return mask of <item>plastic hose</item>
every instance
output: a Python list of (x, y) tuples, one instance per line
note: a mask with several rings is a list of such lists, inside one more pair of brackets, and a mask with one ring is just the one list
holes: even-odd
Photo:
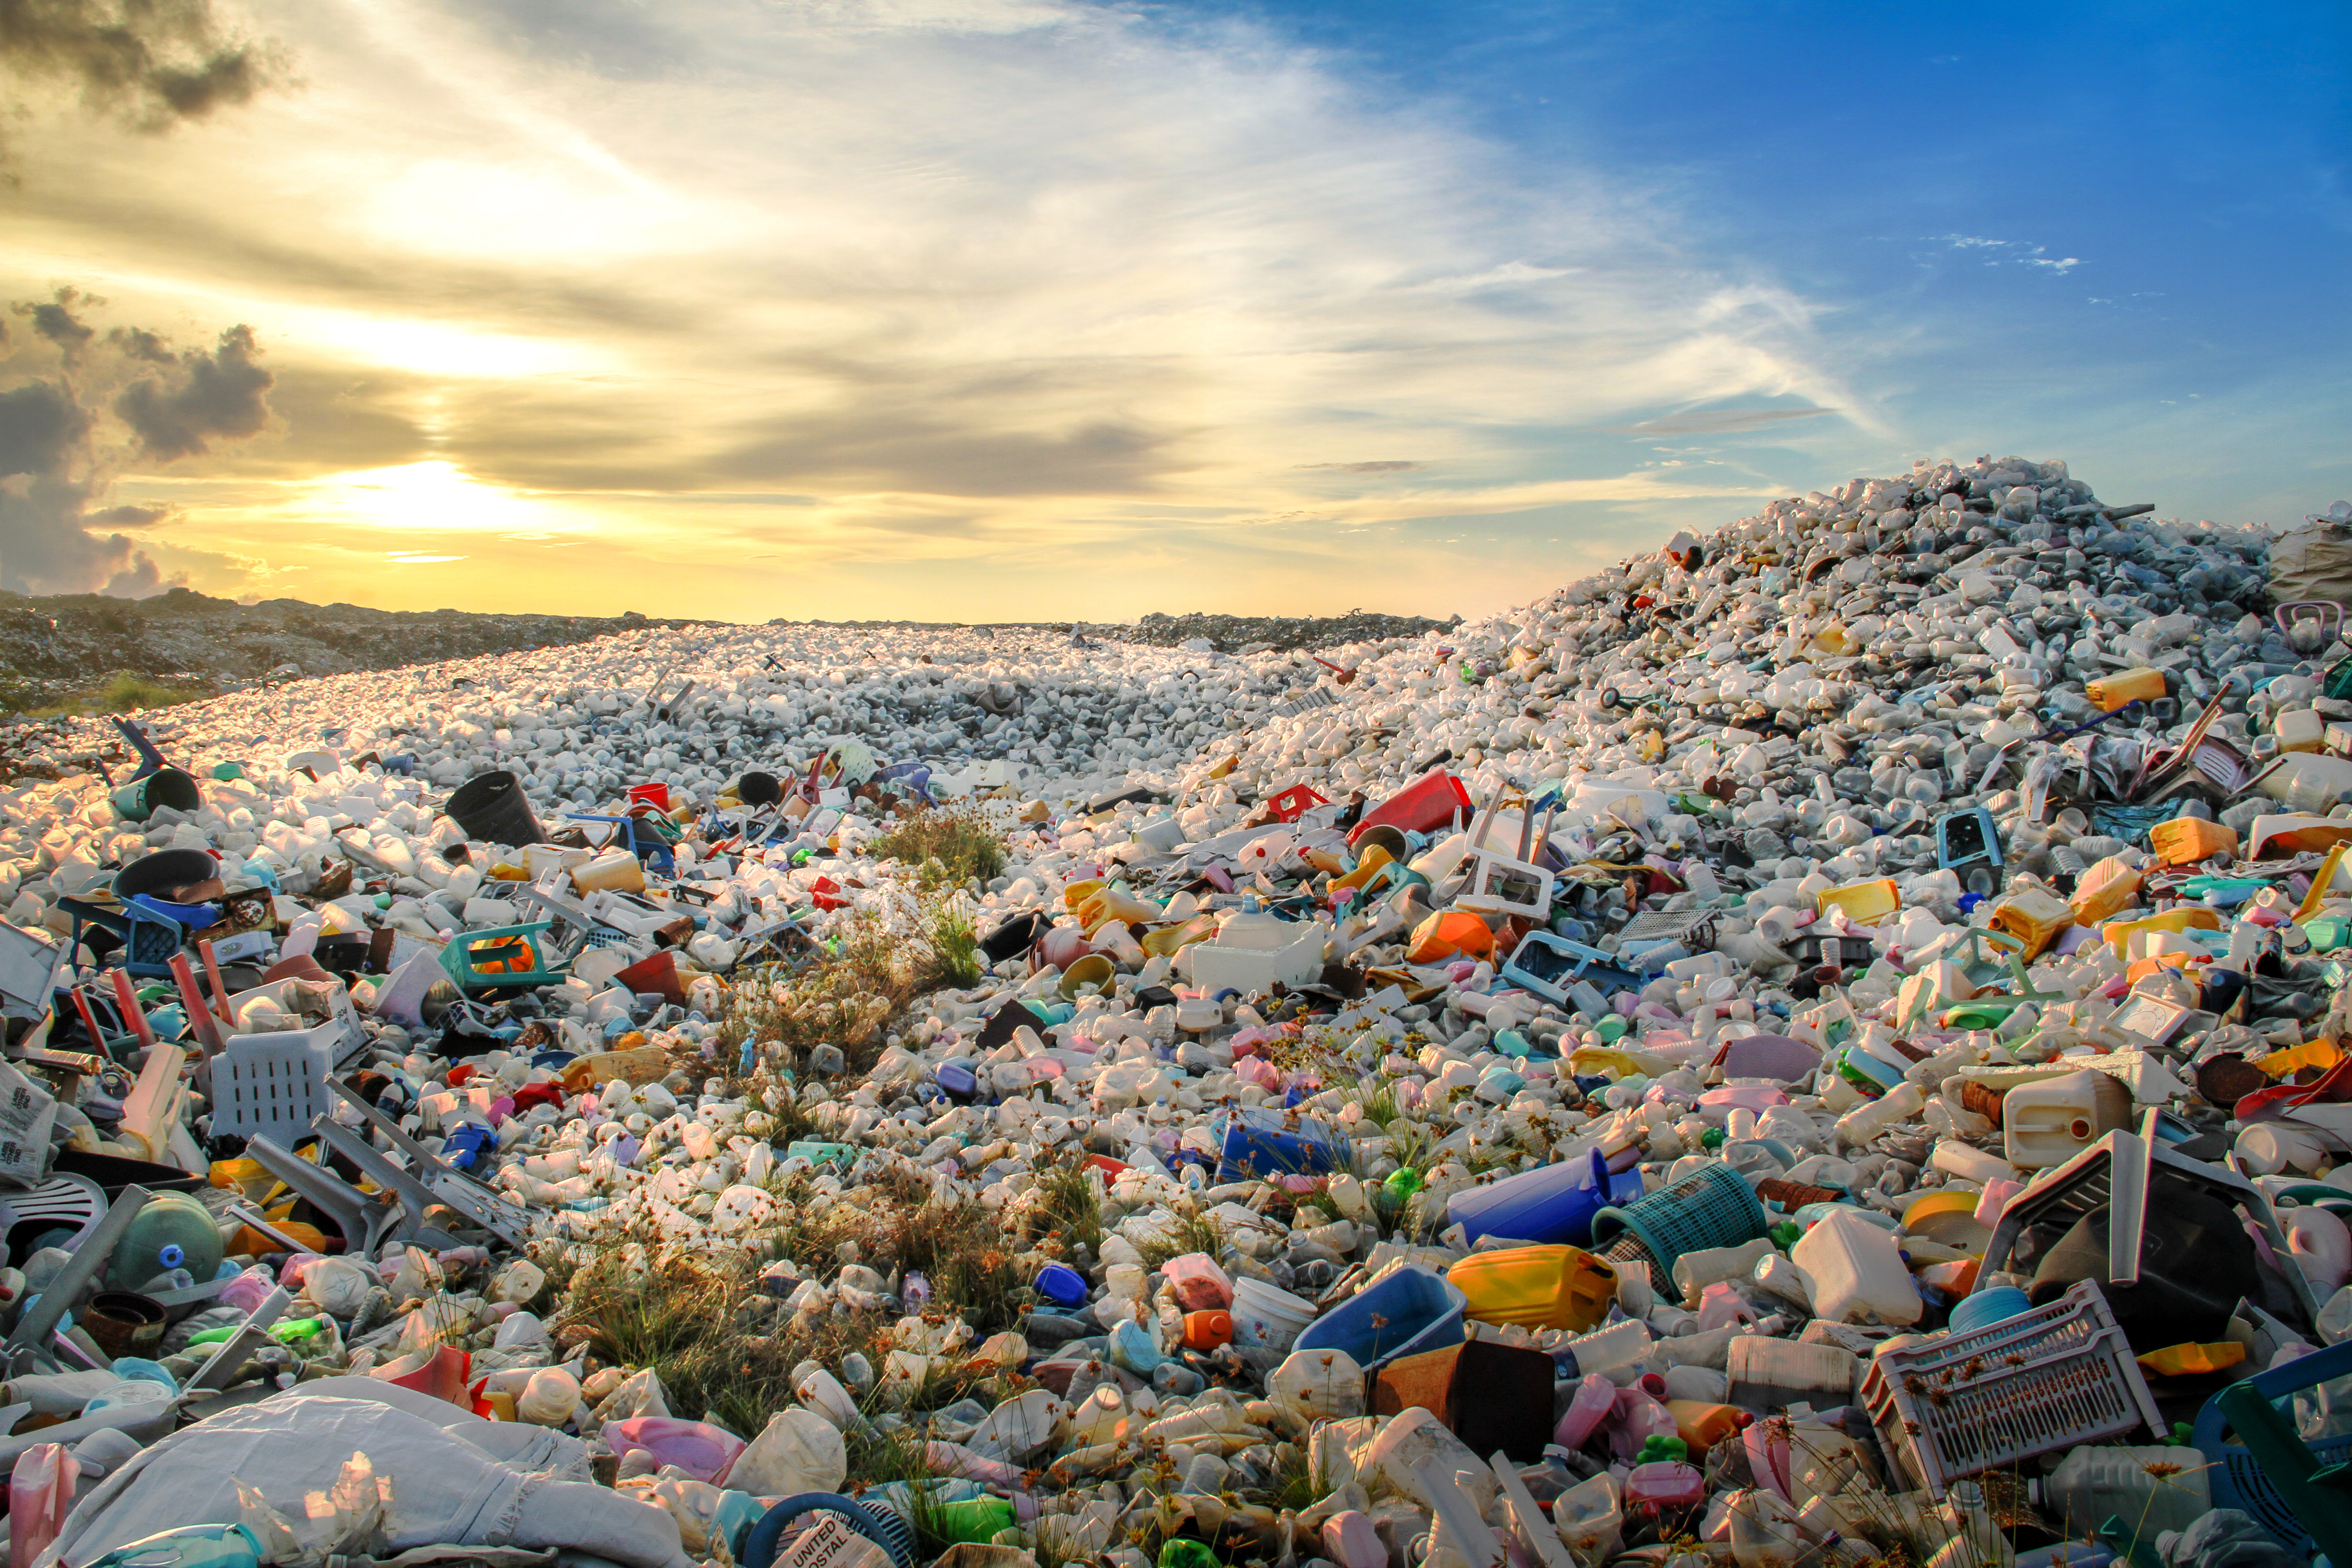
[(886, 1510), (879, 1515), (852, 1499), (835, 1493), (808, 1492), (786, 1498), (771, 1508), (753, 1527), (746, 1542), (740, 1568), (772, 1568), (785, 1527), (804, 1513), (822, 1510), (835, 1512), (860, 1533), (887, 1552), (897, 1568), (914, 1568), (911, 1535), (903, 1521)]

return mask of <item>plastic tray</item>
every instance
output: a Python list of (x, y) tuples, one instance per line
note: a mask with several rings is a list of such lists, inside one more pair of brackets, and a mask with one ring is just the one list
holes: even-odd
[(1941, 1501), (1949, 1482), (2041, 1455), (2125, 1434), (2144, 1425), (2159, 1433), (2167, 1430), (2126, 1341), (2095, 1283), (2074, 1284), (2057, 1302), (1979, 1330), (1944, 1334), (1905, 1349), (1881, 1352), (1864, 1373), (1860, 1396), (1887, 1453), (1916, 1482)]

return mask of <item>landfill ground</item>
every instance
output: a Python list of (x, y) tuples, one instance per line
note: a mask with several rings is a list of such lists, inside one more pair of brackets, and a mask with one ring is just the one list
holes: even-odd
[(1479, 623), (1155, 617), (1136, 627), (630, 624), (461, 617), (386, 669), (422, 616), (311, 640), (346, 666), (271, 675), (284, 644), (211, 631), (253, 687), (160, 709), (15, 724), (0, 799), (0, 1160), (11, 1556), (17, 1567), (743, 1567), (1797, 1568), (2280, 1568), (2352, 1552), (2329, 1466), (2352, 1448), (2352, 652), (2340, 638), (2352, 506), (2273, 538), (2102, 501), (2058, 461), (1941, 463), (1782, 501)]

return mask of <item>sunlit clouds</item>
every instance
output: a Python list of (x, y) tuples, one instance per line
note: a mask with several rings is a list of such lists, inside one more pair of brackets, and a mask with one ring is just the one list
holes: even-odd
[(177, 509), (143, 546), (204, 590), (388, 605), (729, 616), (1124, 618), (1150, 609), (1493, 609), (1616, 554), (1670, 521), (1730, 516), (1786, 480), (1717, 454), (1664, 469), (1644, 431), (1879, 431), (1881, 414), (1821, 366), (1814, 305), (1769, 279), (1694, 260), (1668, 213), (1598, 170), (1527, 166), (1424, 108), (1367, 97), (1324, 61), (1246, 28), (1173, 31), (1159, 19), (1082, 4), (452, 4), (318, 1), (254, 7), (250, 30), (283, 43), (292, 83), (162, 138), (50, 106), (16, 132), (0, 272), (19, 300), (69, 283), (104, 296), (106, 314), (203, 342), (243, 322), (274, 377), (268, 429), (182, 464), (121, 464), (110, 499)]

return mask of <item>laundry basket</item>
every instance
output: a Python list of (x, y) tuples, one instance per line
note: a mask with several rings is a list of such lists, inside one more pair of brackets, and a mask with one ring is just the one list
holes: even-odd
[(1713, 1162), (1686, 1177), (1626, 1205), (1600, 1208), (1592, 1219), (1593, 1247), (1603, 1258), (1615, 1262), (1646, 1262), (1657, 1279), (1670, 1279), (1675, 1261), (1685, 1252), (1739, 1245), (1766, 1234), (1769, 1224), (1761, 1203), (1741, 1173), (1727, 1163)]
[(244, 1138), (264, 1133), (288, 1148), (299, 1138), (308, 1135), (312, 1118), (331, 1109), (326, 1084), (341, 1034), (341, 1025), (331, 1021), (309, 1029), (234, 1037), (213, 1063), (214, 1092), (211, 1134)]

